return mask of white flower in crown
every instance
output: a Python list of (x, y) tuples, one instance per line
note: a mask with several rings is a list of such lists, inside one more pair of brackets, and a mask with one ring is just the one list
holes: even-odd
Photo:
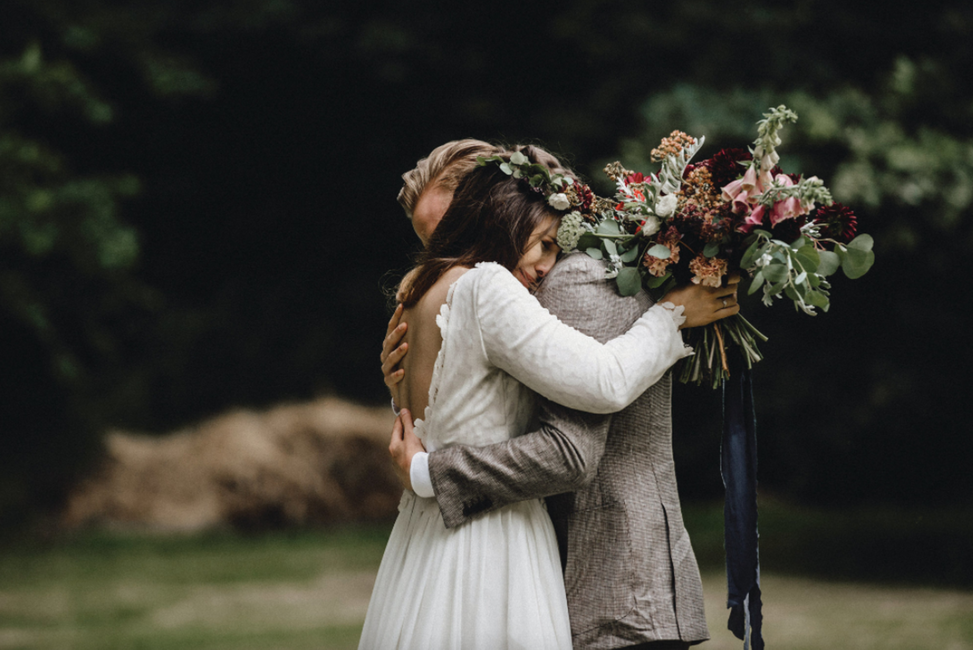
[(665, 218), (673, 214), (677, 206), (677, 198), (675, 194), (667, 194), (659, 199), (655, 207), (655, 212), (658, 217)]
[(553, 193), (548, 198), (548, 204), (556, 210), (567, 210), (570, 206), (570, 202), (565, 193)]

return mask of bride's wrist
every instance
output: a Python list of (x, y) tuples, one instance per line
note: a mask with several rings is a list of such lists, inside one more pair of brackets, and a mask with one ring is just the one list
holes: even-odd
[(666, 312), (672, 320), (677, 330), (681, 330), (686, 322), (685, 309), (684, 305), (676, 305), (669, 301), (655, 303)]

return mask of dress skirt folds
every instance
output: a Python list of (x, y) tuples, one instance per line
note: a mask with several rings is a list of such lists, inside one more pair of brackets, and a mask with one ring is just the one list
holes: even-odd
[(541, 501), (526, 501), (487, 514), (451, 531), (445, 528), (436, 500), (420, 498), (408, 491), (403, 494), (397, 518), (381, 564), (359, 648), (363, 650), (420, 649), (547, 650), (571, 648), (571, 637), (563, 581), (553, 528)]

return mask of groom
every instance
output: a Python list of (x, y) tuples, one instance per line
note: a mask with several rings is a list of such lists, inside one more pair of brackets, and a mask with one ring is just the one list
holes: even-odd
[[(412, 433), (411, 416), (405, 411), (395, 424), (390, 450), (403, 475), (403, 482), (420, 496), (437, 498), (447, 529), (459, 526), (480, 514), (521, 500), (546, 497), (560, 549), (575, 649), (644, 648), (654, 650), (684, 648), (709, 638), (704, 616), (702, 587), (696, 562), (682, 519), (671, 450), (671, 375), (667, 375), (624, 410), (610, 415), (585, 414), (538, 397), (537, 429), (511, 440), (485, 447), (454, 446), (426, 454)], [(604, 264), (577, 252), (564, 257), (547, 276), (536, 295), (541, 304), (567, 324), (603, 342), (624, 333), (652, 303), (645, 292), (622, 298), (605, 278)], [(430, 161), (448, 142), (403, 177), (417, 206), (426, 208), (429, 188), (441, 191), (436, 202), (444, 211), (451, 197), (434, 182), (450, 169), (430, 169)], [(734, 286), (717, 290), (693, 287), (713, 312), (712, 321), (737, 312)], [(401, 326), (392, 330), (383, 351), (383, 370), (390, 385), (402, 374), (391, 374), (403, 351), (394, 349), (403, 330)], [(460, 156), (459, 163), (469, 169), (471, 161)], [(414, 212), (402, 201), (408, 215)]]

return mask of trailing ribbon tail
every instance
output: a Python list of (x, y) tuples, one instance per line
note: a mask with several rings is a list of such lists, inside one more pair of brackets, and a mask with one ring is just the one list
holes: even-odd
[(721, 469), (726, 493), (724, 514), (725, 528), (725, 543), (728, 589), (727, 606), (730, 610), (727, 628), (744, 641), (744, 650), (763, 650), (762, 628), (762, 607), (759, 574), (759, 563), (756, 488), (757, 484), (756, 474), (757, 466), (755, 420), (753, 400), (751, 371), (738, 362), (723, 384), (723, 430), (721, 450)]

